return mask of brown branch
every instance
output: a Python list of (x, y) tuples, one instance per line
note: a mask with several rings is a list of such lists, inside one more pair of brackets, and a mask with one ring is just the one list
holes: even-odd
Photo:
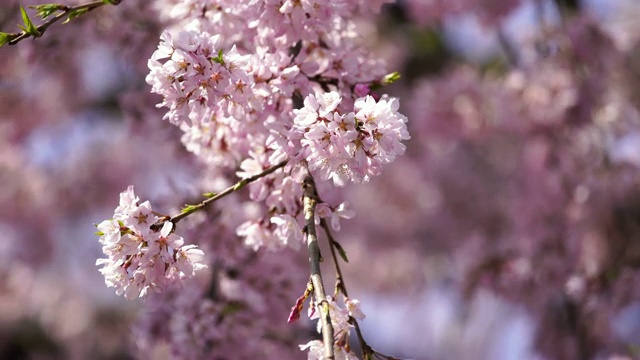
[(287, 164), (288, 160), (284, 160), (278, 164), (271, 167), (258, 174), (252, 176), (248, 178), (243, 179), (219, 193), (209, 197), (197, 205), (189, 205), (178, 214), (162, 219), (151, 226), (152, 230), (157, 231), (162, 228), (162, 227), (166, 221), (170, 221), (175, 225), (181, 220), (191, 214), (204, 208), (210, 204), (232, 193), (257, 180), (274, 172), (278, 169), (283, 167)]
[[(73, 6), (59, 5), (59, 9), (60, 13), (50, 18), (43, 23), (36, 27), (39, 33), (38, 37), (42, 36), (49, 26), (60, 20), (71, 13), (83, 10), (90, 11), (108, 4), (114, 5), (118, 5), (120, 1), (105, 2), (97, 0), (99, 1), (94, 1), (84, 4)], [(24, 31), (20, 33), (9, 34), (15, 36), (6, 44), (10, 45), (14, 45), (23, 40), (32, 36), (34, 36)]]
[[(336, 292), (340, 290), (345, 297), (349, 297), (348, 292), (346, 287), (336, 251), (336, 247), (339, 246), (333, 236), (329, 226), (325, 219), (323, 217), (320, 224), (324, 231), (328, 240), (335, 268), (336, 276)], [(364, 359), (371, 359), (371, 356), (377, 355), (385, 359), (395, 359), (394, 357), (388, 356), (380, 353), (372, 348), (365, 340), (358, 322), (353, 316), (349, 316), (349, 323), (353, 325), (360, 345), (362, 350)]]
[(320, 265), (321, 260), (320, 249), (318, 244), (315, 223), (315, 209), (318, 199), (314, 181), (310, 174), (303, 181), (303, 197), (305, 224), (304, 232), (307, 240), (310, 267), (311, 279), (314, 290), (314, 295), (320, 309), (320, 317), (322, 329), (325, 359), (334, 359), (334, 338), (329, 309), (329, 304), (326, 298), (324, 287), (322, 280)]
[[(321, 225), (327, 237), (336, 272), (336, 292), (338, 289), (348, 298), (349, 296), (343, 279), (343, 275), (339, 264), (339, 260), (336, 254), (335, 245), (335, 240), (324, 217), (321, 221)], [(348, 321), (354, 326), (359, 343), (363, 352), (364, 359), (369, 355), (375, 352), (373, 350), (365, 341), (358, 323), (354, 317), (350, 316)]]

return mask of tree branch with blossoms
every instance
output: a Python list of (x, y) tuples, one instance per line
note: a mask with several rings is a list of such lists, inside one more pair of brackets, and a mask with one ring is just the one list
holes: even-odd
[[(236, 204), (246, 211), (244, 221), (235, 227), (235, 234), (251, 249), (281, 250), (284, 246), (297, 249), (303, 241), (307, 245), (310, 274), (303, 296), (298, 298), (289, 318), (289, 323), (298, 318), (307, 298), (313, 297), (309, 310), (311, 319), (318, 319), (318, 328), (323, 340), (313, 340), (299, 348), (309, 350), (308, 357), (356, 359), (348, 343), (350, 329), (356, 326), (365, 356), (377, 354), (367, 346), (353, 318), (360, 316), (357, 300), (345, 299), (346, 308), (326, 293), (321, 274), (321, 257), (316, 228), (322, 217), (345, 215), (343, 206), (333, 207), (320, 201), (315, 184), (331, 186), (337, 191), (349, 183), (363, 183), (380, 174), (383, 167), (405, 152), (403, 141), (409, 139), (405, 116), (399, 113), (398, 99), (371, 92), (396, 80), (400, 74), (385, 72), (381, 62), (368, 59), (368, 52), (356, 42), (359, 35), (352, 30), (352, 19), (343, 16), (351, 11), (370, 11), (354, 4), (305, 6), (298, 2), (287, 2), (277, 10), (267, 4), (258, 2), (254, 8), (227, 3), (231, 24), (207, 18), (207, 9), (193, 14), (196, 21), (178, 31), (164, 31), (157, 49), (148, 61), (150, 71), (146, 79), (152, 92), (163, 96), (159, 106), (168, 108), (164, 118), (185, 132), (181, 139), (184, 146), (206, 165), (235, 172), (242, 180), (218, 194), (207, 193), (204, 202), (183, 207), (179, 215), (165, 216), (152, 212), (147, 201), (140, 205), (131, 188), (121, 195), (121, 202), (112, 219), (99, 224), (100, 241), (108, 258), (99, 260), (107, 284), (129, 298), (143, 296), (150, 290), (160, 290), (176, 280), (192, 276), (195, 269), (204, 269), (203, 252), (192, 245), (184, 247), (182, 239), (175, 234), (176, 223), (250, 183), (248, 197)], [(240, 42), (237, 32), (244, 28), (244, 39), (254, 39)]]
[[(336, 253), (336, 248), (340, 249), (341, 253), (345, 252), (340, 244), (335, 240), (325, 219), (321, 219), (321, 226), (324, 231), (328, 241), (330, 250), (334, 264), (336, 275), (336, 284), (334, 292), (334, 297), (337, 297), (338, 292), (342, 292), (345, 297), (349, 297), (344, 280), (340, 265)], [(359, 325), (354, 317), (350, 316), (350, 322), (354, 325), (359, 343), (361, 347), (365, 359), (369, 358), (373, 351), (369, 345), (365, 341), (360, 329)]]
[(149, 290), (161, 290), (180, 279), (193, 276), (196, 271), (207, 267), (204, 263), (204, 253), (194, 245), (184, 245), (183, 238), (175, 235), (176, 223), (195, 212), (261, 178), (265, 177), (286, 165), (287, 161), (283, 161), (255, 175), (241, 180), (234, 185), (217, 194), (209, 193), (209, 198), (196, 205), (188, 205), (177, 215), (160, 217), (152, 209), (149, 201), (140, 203), (131, 186), (124, 192), (120, 194), (120, 204), (115, 210), (113, 218), (96, 225), (106, 259), (98, 259), (95, 265), (104, 266), (100, 270), (104, 275), (107, 286), (116, 287), (118, 294), (123, 294), (130, 299), (145, 296)]
[[(640, 358), (633, 323), (640, 295), (640, 253), (636, 239), (640, 236), (640, 142), (638, 70), (640, 30), (636, 20), (640, 1), (613, 1), (596, 9), (578, 0), (528, 1), (467, 0), (462, 6), (445, 6), (443, 1), (403, 0), (379, 12), (388, 0), (208, 0), (106, 1), (84, 0), (2, 0), (0, 46), (24, 42), (25, 48), (0, 51), (0, 112), (9, 122), (0, 124), (0, 167), (11, 170), (0, 196), (4, 214), (0, 285), (14, 310), (0, 322), (10, 335), (0, 346), (1, 359), (19, 350), (28, 357), (91, 357), (92, 353), (187, 360), (232, 357), (242, 359), (394, 359), (380, 353), (354, 297), (373, 282), (394, 293), (409, 284), (456, 302), (453, 310), (472, 313), (497, 304), (515, 309), (506, 315), (523, 329), (528, 345), (517, 349), (519, 358)], [(465, 51), (445, 50), (449, 41), (439, 30), (443, 23), (457, 25), (461, 13), (477, 22), (503, 46), (484, 55), (505, 60), (487, 67)], [(384, 65), (383, 57), (410, 74), (430, 74), (399, 85), (413, 122), (412, 155), (390, 170), (386, 166), (403, 153), (408, 134), (396, 99), (378, 90), (399, 75)], [(345, 251), (355, 244), (339, 234), (336, 218), (349, 218), (345, 199), (357, 200), (360, 208), (388, 203), (357, 220), (360, 246), (368, 248), (365, 261), (355, 265)], [(465, 344), (431, 341), (426, 352), (464, 357), (486, 357), (509, 328), (491, 321), (491, 340)], [(401, 265), (402, 281), (393, 272), (384, 276), (350, 278), (348, 266), (363, 266), (386, 253), (390, 231), (396, 236), (392, 263)], [(96, 238), (75, 247), (82, 219), (101, 210), (116, 185), (122, 193), (110, 215), (98, 219)], [(114, 293), (143, 301), (135, 318), (91, 290), (96, 269)], [(526, 37), (505, 32), (506, 26), (533, 2), (535, 23)], [(159, 195), (172, 210), (161, 212), (124, 185), (136, 178), (136, 190)], [(424, 349), (425, 336), (415, 333), (392, 346), (407, 354)], [(31, 319), (26, 330), (53, 346), (29, 350), (22, 345), (24, 313)], [(436, 267), (435, 274), (446, 286), (418, 281), (425, 260)], [(313, 323), (284, 324), (284, 316), (295, 300), (288, 323), (307, 315)], [(73, 273), (88, 258), (99, 266), (83, 274)], [(471, 336), (477, 328), (454, 315), (450, 327), (467, 326)], [(443, 259), (455, 265), (455, 281), (449, 281), (451, 266), (440, 266)], [(383, 171), (394, 171), (391, 178), (374, 180)], [(402, 242), (404, 237), (423, 242), (422, 246)], [(84, 329), (100, 330), (98, 336), (85, 336)], [(57, 147), (54, 156), (41, 156), (51, 146)], [(38, 295), (56, 293), (43, 303)], [(78, 336), (101, 344), (79, 343)], [(131, 326), (132, 333), (110, 330)], [(169, 135), (163, 119), (175, 126)], [(92, 246), (103, 249), (97, 261)], [(39, 270), (63, 270), (61, 274), (43, 273)], [(391, 323), (374, 330), (390, 332)], [(167, 193), (166, 183), (180, 183)], [(183, 169), (193, 181), (184, 183)]]
[(135, 195), (132, 185), (127, 190), (121, 193), (119, 205), (115, 210), (112, 219), (105, 220), (96, 225), (103, 253), (108, 257), (96, 260), (96, 266), (103, 266), (100, 270), (108, 287), (115, 287), (118, 295), (123, 295), (128, 299), (143, 297), (151, 291), (162, 291), (170, 285), (195, 275), (196, 271), (207, 267), (204, 263), (204, 253), (194, 245), (184, 245), (183, 238), (175, 234), (175, 228), (172, 222), (165, 221), (160, 229), (153, 229), (153, 224), (159, 220), (148, 201), (140, 203), (140, 199)]
[(101, 0), (89, 2), (84, 4), (74, 6), (70, 6), (59, 4), (47, 4), (28, 6), (37, 11), (37, 16), (46, 21), (36, 27), (24, 8), (20, 7), (21, 14), (24, 25), (18, 25), (22, 31), (15, 33), (0, 32), (0, 47), (7, 44), (14, 45), (21, 41), (30, 37), (37, 38), (43, 35), (46, 30), (53, 24), (66, 17), (67, 19), (63, 23), (67, 23), (73, 19), (83, 15), (90, 11), (106, 5), (117, 5), (123, 0)]
[(168, 221), (174, 224), (174, 225), (184, 218), (206, 207), (212, 203), (228, 195), (241, 189), (247, 185), (257, 180), (266, 176), (283, 167), (287, 164), (288, 160), (284, 160), (278, 164), (268, 168), (261, 173), (242, 179), (235, 184), (218, 193), (206, 193), (207, 199), (196, 205), (187, 205), (182, 209), (180, 213), (169, 217), (163, 217), (156, 223), (151, 226), (151, 230), (158, 230), (163, 227), (164, 222)]
[(322, 329), (324, 348), (324, 357), (327, 359), (334, 359), (334, 352), (333, 348), (334, 338), (334, 334), (331, 319), (329, 305), (327, 301), (321, 274), (320, 263), (322, 260), (316, 232), (315, 215), (315, 210), (318, 197), (313, 179), (310, 175), (305, 178), (303, 185), (304, 197), (304, 212), (305, 224), (304, 231), (308, 248), (311, 277), (310, 277), (313, 288), (316, 303), (320, 309), (320, 318)]

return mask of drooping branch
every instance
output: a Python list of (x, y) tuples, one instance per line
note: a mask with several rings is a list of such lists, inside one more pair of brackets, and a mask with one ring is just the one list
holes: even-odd
[(304, 232), (306, 237), (308, 248), (310, 266), (311, 280), (314, 290), (314, 294), (320, 310), (320, 317), (322, 329), (325, 359), (334, 359), (334, 351), (333, 347), (334, 341), (334, 337), (329, 308), (329, 304), (326, 297), (320, 269), (321, 256), (317, 238), (315, 220), (315, 209), (318, 199), (314, 181), (310, 174), (303, 181), (303, 197), (305, 224)]
[[(343, 276), (336, 251), (341, 245), (334, 239), (329, 226), (325, 219), (323, 217), (320, 224), (324, 231), (328, 241), (336, 273), (336, 294), (339, 290), (345, 297), (349, 297), (347, 288)], [(388, 356), (380, 353), (373, 349), (365, 340), (356, 318), (349, 316), (349, 321), (354, 327), (360, 345), (362, 350), (364, 359), (371, 359), (374, 355), (385, 359), (395, 359), (394, 357)]]
[[(343, 279), (343, 276), (335, 248), (335, 240), (324, 217), (321, 221), (321, 225), (326, 235), (329, 245), (336, 272), (336, 293), (338, 290), (343, 293), (345, 297), (349, 297), (347, 289)], [(363, 352), (363, 356), (366, 358), (372, 352), (371, 349), (364, 339), (361, 332), (359, 325), (356, 319), (350, 316), (350, 321), (354, 326), (359, 343)]]

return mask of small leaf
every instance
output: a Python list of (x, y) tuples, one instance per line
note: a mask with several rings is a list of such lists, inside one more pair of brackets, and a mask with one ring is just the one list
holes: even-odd
[(234, 186), (233, 191), (237, 191), (243, 188), (247, 183), (246, 179), (244, 179), (240, 181)]
[(72, 20), (73, 19), (83, 15), (89, 11), (89, 9), (87, 8), (83, 8), (69, 12), (67, 19), (62, 23), (65, 24)]
[(29, 23), (31, 23), (31, 21), (29, 17), (24, 8), (25, 7), (20, 6), (20, 8), (22, 19), (24, 24), (28, 26)]
[(17, 25), (27, 34), (36, 37), (40, 36), (40, 33), (29, 17), (24, 7), (20, 6), (21, 13), (23, 22), (24, 22), (24, 26), (20, 25)]
[(392, 73), (385, 75), (382, 80), (382, 85), (385, 86), (389, 85), (400, 79), (401, 75), (399, 72), (392, 72)]
[(223, 57), (223, 52), (221, 48), (218, 52), (217, 57), (212, 57), (211, 60), (222, 65), (223, 66), (225, 66), (225, 63)]
[(103, 236), (104, 234), (103, 232), (99, 231), (98, 231), (94, 233), (94, 235), (99, 236)]
[(29, 6), (29, 8), (34, 9), (35, 9), (38, 17), (42, 18), (42, 20), (44, 20), (51, 15), (56, 12), (62, 10), (62, 6), (58, 4), (43, 4), (41, 5), (37, 5)]
[(385, 75), (379, 82), (377, 81), (373, 82), (370, 86), (370, 90), (375, 91), (379, 90), (383, 87), (390, 85), (400, 79), (401, 75), (399, 72), (392, 72), (392, 73)]
[(203, 196), (207, 198), (211, 198), (217, 195), (216, 193), (212, 192), (206, 192), (208, 193), (204, 193)]
[(184, 204), (186, 205), (181, 209), (181, 213), (190, 213), (198, 209), (197, 208), (195, 205)]
[(17, 34), (15, 34), (0, 32), (0, 47), (1, 47), (7, 44), (15, 38), (17, 37)]
[(341, 247), (340, 243), (334, 240), (332, 243), (334, 246), (338, 251), (341, 257), (344, 261), (348, 263), (349, 261), (346, 252), (342, 246)]

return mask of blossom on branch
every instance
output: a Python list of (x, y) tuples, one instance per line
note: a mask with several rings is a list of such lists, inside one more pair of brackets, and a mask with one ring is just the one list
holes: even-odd
[(139, 205), (139, 199), (134, 193), (132, 185), (127, 190), (120, 195), (120, 203), (115, 211), (113, 219), (102, 221), (97, 227), (103, 252), (108, 257), (96, 260), (96, 265), (103, 267), (99, 270), (104, 275), (107, 286), (116, 288), (116, 293), (130, 299), (146, 296), (149, 290), (161, 291), (176, 280), (193, 276), (196, 271), (207, 267), (204, 263), (204, 253), (194, 245), (184, 245), (184, 239), (174, 233), (174, 224), (170, 221), (165, 221), (160, 231), (152, 230), (152, 225), (161, 220), (152, 212), (149, 200)]
[[(350, 350), (349, 341), (350, 330), (354, 327), (350, 322), (351, 318), (363, 320), (365, 315), (360, 308), (360, 303), (358, 300), (345, 298), (345, 302), (346, 308), (340, 307), (336, 301), (331, 297), (327, 295), (327, 299), (329, 306), (329, 311), (331, 319), (331, 324), (334, 329), (334, 351), (335, 359), (352, 360), (358, 359), (356, 355)], [(301, 350), (308, 350), (308, 360), (317, 360), (324, 359), (324, 346), (321, 340), (314, 340), (299, 346)], [(310, 319), (319, 319), (321, 312), (319, 305), (315, 303), (310, 306)], [(319, 320), (317, 327), (319, 333), (321, 330), (321, 321)]]
[(295, 110), (294, 127), (292, 132), (297, 133), (302, 137), (300, 141), (302, 156), (309, 164), (309, 169), (316, 172), (322, 180), (332, 180), (334, 185), (341, 187), (350, 182), (360, 183), (369, 181), (371, 177), (378, 175), (382, 172), (382, 166), (394, 160), (396, 156), (404, 154), (405, 146), (401, 141), (410, 138), (406, 125), (407, 118), (398, 112), (399, 102), (394, 98), (384, 98), (378, 101), (369, 95), (356, 99), (353, 112), (343, 113), (338, 109), (343, 98), (335, 92), (311, 94), (305, 99), (303, 108)]

